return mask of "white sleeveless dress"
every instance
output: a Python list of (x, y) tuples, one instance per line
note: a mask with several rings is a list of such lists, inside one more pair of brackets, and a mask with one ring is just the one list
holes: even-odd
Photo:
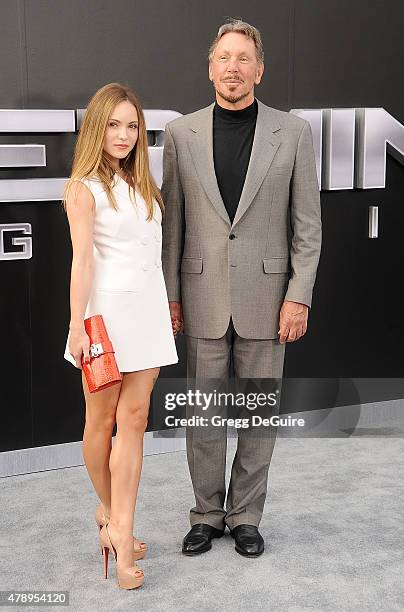
[[(101, 182), (97, 177), (82, 180), (94, 196), (96, 206), (93, 237), (94, 247), (94, 271), (93, 282), (84, 318), (97, 314), (103, 315), (107, 331), (115, 351), (115, 355), (120, 372), (130, 372), (177, 363), (178, 359), (172, 328), (165, 282), (162, 271), (161, 252), (162, 242), (161, 211), (156, 201), (154, 205), (154, 215), (152, 221), (147, 221), (147, 206), (142, 196), (131, 188), (132, 198), (136, 200), (135, 206), (129, 198), (129, 185), (116, 173), (113, 190), (119, 210), (115, 210), (109, 202)], [(68, 348), (69, 339), (68, 333), (64, 357), (77, 368)]]

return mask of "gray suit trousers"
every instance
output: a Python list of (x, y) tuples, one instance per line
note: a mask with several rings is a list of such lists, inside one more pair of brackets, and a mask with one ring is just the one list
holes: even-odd
[[(226, 427), (211, 427), (207, 429), (199, 427), (187, 427), (186, 435), (188, 464), (194, 490), (196, 505), (190, 511), (190, 524), (205, 523), (219, 529), (224, 529), (226, 525), (231, 529), (242, 523), (259, 526), (267, 493), (268, 472), (276, 437), (276, 428), (258, 428), (265, 432), (257, 432), (256, 428), (244, 429), (237, 429), (238, 435), (237, 448), (232, 465), (230, 481), (226, 499), (225, 473), (226, 467), (227, 431)], [(225, 335), (218, 339), (208, 339), (186, 336), (187, 348), (187, 376), (201, 390), (205, 384), (212, 385), (212, 379), (226, 382), (232, 375), (237, 379), (280, 379), (282, 376), (285, 348), (277, 339), (248, 339), (238, 336), (231, 319)], [(279, 402), (277, 406), (272, 414), (277, 414)]]

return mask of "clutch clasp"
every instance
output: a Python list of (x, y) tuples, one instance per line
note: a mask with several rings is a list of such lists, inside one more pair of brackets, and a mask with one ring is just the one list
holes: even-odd
[(91, 357), (96, 357), (104, 353), (102, 343), (93, 343), (92, 345), (91, 343), (89, 350)]

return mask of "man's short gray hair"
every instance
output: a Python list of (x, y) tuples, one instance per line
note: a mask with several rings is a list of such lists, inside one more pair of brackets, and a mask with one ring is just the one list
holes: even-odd
[(226, 34), (230, 32), (234, 32), (242, 34), (253, 40), (255, 46), (257, 61), (264, 64), (264, 54), (261, 35), (258, 29), (238, 18), (236, 19), (232, 18), (227, 22), (220, 26), (216, 37), (209, 48), (208, 60), (211, 61), (213, 57), (216, 47), (220, 39)]

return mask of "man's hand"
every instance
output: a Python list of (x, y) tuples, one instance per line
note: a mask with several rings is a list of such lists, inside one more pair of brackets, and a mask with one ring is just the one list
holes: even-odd
[(287, 342), (293, 342), (299, 339), (306, 333), (307, 329), (308, 309), (307, 305), (285, 300), (280, 311), (279, 331), (278, 332), (280, 344)]
[(174, 336), (176, 336), (178, 332), (182, 331), (183, 327), (183, 320), (182, 307), (181, 303), (177, 302), (169, 301), (169, 308), (170, 310), (172, 327)]

